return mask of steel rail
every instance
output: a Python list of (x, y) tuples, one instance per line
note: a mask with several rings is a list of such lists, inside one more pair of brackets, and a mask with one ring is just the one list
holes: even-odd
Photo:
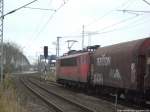
[(38, 92), (33, 89), (35, 88), (32, 88), (30, 84), (25, 80), (23, 79), (25, 78), (21, 78), (21, 83), (22, 81), (25, 86), (26, 87), (32, 92), (35, 94), (43, 101), (48, 105), (52, 106), (57, 112), (64, 112), (59, 106), (54, 104), (48, 100), (48, 99)]
[(29, 81), (42, 89), (48, 92), (49, 93), (50, 93), (56, 96), (57, 97), (58, 97), (70, 103), (79, 107), (87, 112), (94, 112), (96, 111), (86, 106), (81, 104), (81, 103), (74, 101), (61, 95), (60, 95), (57, 93), (53, 91), (51, 91), (47, 88), (43, 86), (41, 85), (43, 84), (39, 84), (37, 81), (37, 83), (34, 81), (30, 79), (29, 80)]

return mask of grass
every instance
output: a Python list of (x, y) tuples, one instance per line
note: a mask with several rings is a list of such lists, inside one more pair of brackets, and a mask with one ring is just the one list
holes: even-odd
[(7, 74), (6, 77), (3, 83), (4, 84), (0, 84), (0, 112), (26, 112), (20, 104), (18, 99), (17, 96), (15, 89), (13, 85), (13, 83), (11, 79)]

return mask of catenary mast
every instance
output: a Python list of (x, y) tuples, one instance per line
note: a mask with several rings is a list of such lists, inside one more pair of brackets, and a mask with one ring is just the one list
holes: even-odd
[(3, 17), (4, 13), (4, 0), (0, 0), (0, 43), (1, 41), (0, 48), (0, 69), (1, 73), (0, 71), (0, 77), (2, 83), (3, 81), (3, 25), (4, 15)]

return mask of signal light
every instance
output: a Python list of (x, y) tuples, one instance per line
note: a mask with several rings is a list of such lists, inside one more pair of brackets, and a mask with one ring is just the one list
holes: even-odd
[(48, 56), (48, 46), (44, 46), (44, 57), (47, 58)]

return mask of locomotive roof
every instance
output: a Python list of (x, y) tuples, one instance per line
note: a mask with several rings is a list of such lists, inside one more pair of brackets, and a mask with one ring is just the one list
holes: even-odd
[(96, 51), (96, 54), (103, 54), (108, 53), (112, 54), (113, 53), (117, 53), (121, 55), (123, 55), (121, 53), (123, 52), (128, 54), (128, 53), (132, 54), (130, 53), (135, 53), (139, 51), (141, 46), (145, 43), (144, 42), (148, 41), (149, 40), (150, 42), (150, 38), (146, 38), (142, 39), (131, 41), (121, 43), (108, 46), (98, 48)]
[(81, 53), (72, 54), (65, 56), (64, 56), (57, 58), (60, 59), (71, 58), (76, 57), (81, 55), (85, 55), (89, 53), (90, 52), (83, 52)]

